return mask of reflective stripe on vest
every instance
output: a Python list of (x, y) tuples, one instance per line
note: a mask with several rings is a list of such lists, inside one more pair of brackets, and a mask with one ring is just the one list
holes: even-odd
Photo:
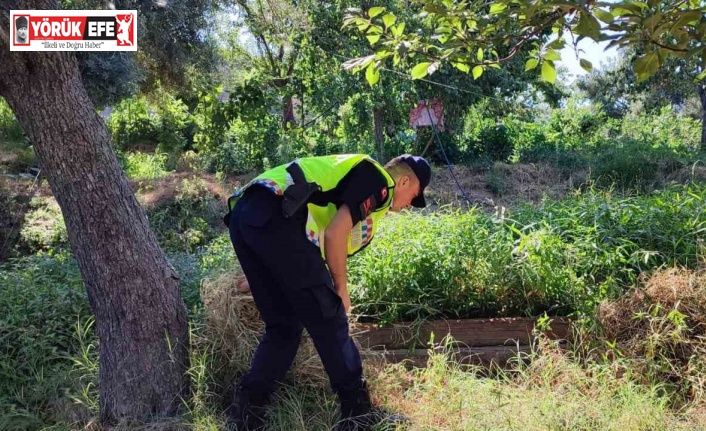
[[(292, 162), (300, 165), (308, 182), (316, 182), (324, 192), (334, 189), (343, 178), (359, 163), (363, 161), (369, 161), (378, 169), (387, 181), (388, 189), (388, 196), (381, 209), (371, 212), (366, 218), (355, 225), (348, 237), (348, 256), (352, 255), (364, 248), (372, 239), (375, 233), (376, 224), (388, 211), (392, 200), (395, 182), (381, 165), (369, 156), (362, 154), (351, 154), (301, 158)], [(307, 207), (308, 211), (305, 229), (305, 234), (308, 240), (320, 248), (321, 254), (325, 259), (324, 240), (325, 229), (333, 219), (337, 211), (336, 207), (332, 202), (325, 206), (319, 206), (308, 202)], [(265, 172), (232, 195), (227, 202), (231, 211), (246, 189), (255, 184), (263, 185), (278, 196), (282, 196), (287, 187), (294, 183), (286, 169), (287, 165), (281, 165)]]

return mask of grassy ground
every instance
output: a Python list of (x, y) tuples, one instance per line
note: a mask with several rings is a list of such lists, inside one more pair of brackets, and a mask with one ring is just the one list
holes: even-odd
[[(430, 357), (428, 368), (409, 370), (399, 365), (366, 368), (375, 400), (387, 410), (404, 414), (410, 421), (393, 429), (402, 430), (673, 430), (693, 430), (706, 429), (706, 421), (701, 411), (692, 409), (676, 412), (669, 408), (669, 397), (660, 394), (658, 385), (652, 386), (639, 385), (618, 377), (608, 368), (595, 366), (590, 368), (581, 367), (554, 351), (535, 356), (530, 366), (517, 366), (488, 378), (480, 369), (460, 369), (440, 354)], [(279, 388), (267, 413), (268, 431), (328, 431), (336, 420), (336, 399), (327, 389), (288, 382)], [(198, 430), (218, 430), (224, 425), (219, 410), (207, 407), (193, 412), (177, 424), (181, 428)], [(143, 429), (159, 429), (173, 424), (152, 425)]]
[[(358, 266), (380, 265), (369, 275), (352, 273), (352, 278), (369, 287), (368, 298), (375, 286), (386, 286), (384, 297), (421, 288), (414, 284), (393, 285), (384, 277), (400, 278), (414, 268), (426, 285), (466, 286), (462, 289), (428, 289), (418, 293), (468, 309), (470, 296), (489, 279), (503, 278), (505, 283), (479, 293), (517, 299), (514, 311), (530, 299), (551, 305), (571, 286), (601, 299), (616, 279), (632, 280), (616, 290), (634, 288), (631, 281), (663, 265), (695, 267), (703, 247), (703, 185), (635, 196), (619, 196), (608, 191), (580, 193), (564, 202), (542, 200), (546, 196), (559, 198), (570, 192), (570, 180), (559, 176), (538, 177), (540, 168), (527, 165), (513, 171), (502, 165), (472, 180), (479, 200), (482, 194), (536, 203), (535, 208), (511, 208), (509, 213), (496, 212), (492, 202), (480, 211), (394, 218), (371, 248), (358, 256)], [(704, 279), (687, 273), (667, 276), (659, 286), (676, 286), (688, 296), (651, 295), (621, 298), (612, 307), (625, 306), (624, 310), (603, 316), (616, 331), (607, 337), (598, 316), (583, 315), (595, 325), (568, 357), (546, 344), (528, 365), (519, 363), (507, 370), (460, 369), (441, 355), (433, 356), (427, 369), (408, 370), (400, 366), (367, 364), (366, 371), (376, 401), (388, 409), (409, 416), (408, 430), (683, 430), (706, 429), (704, 339), (706, 308)], [(52, 214), (49, 204), (37, 208), (8, 194), (7, 202), (21, 203), (23, 221), (16, 234), (36, 253), (0, 266), (0, 430), (98, 430), (96, 341), (83, 286), (59, 224), (50, 228), (38, 214)], [(223, 430), (223, 412), (232, 378), (247, 368), (256, 335), (238, 332), (232, 316), (249, 316), (226, 301), (234, 283), (214, 286), (203, 281), (234, 266), (232, 248), (218, 223), (225, 191), (211, 178), (177, 174), (136, 183), (136, 190), (161, 241), (183, 280), (184, 297), (191, 313), (193, 340), (191, 378), (195, 391), (182, 416), (170, 422), (121, 426), (125, 430)], [(328, 430), (336, 419), (336, 399), (329, 389), (311, 346), (302, 347), (302, 359), (279, 391), (267, 415), (270, 430)], [(412, 234), (406, 243), (394, 243), (386, 255), (384, 235), (394, 235), (395, 229)], [(452, 186), (440, 182), (430, 195), (441, 203)], [(530, 186), (538, 182), (551, 187), (545, 195)], [(419, 307), (406, 315), (414, 317), (427, 311)], [(698, 177), (698, 169), (689, 170), (687, 181)], [(496, 302), (479, 297), (486, 308)], [(532, 288), (556, 286), (552, 292)], [(36, 231), (54, 236), (30, 235)]]

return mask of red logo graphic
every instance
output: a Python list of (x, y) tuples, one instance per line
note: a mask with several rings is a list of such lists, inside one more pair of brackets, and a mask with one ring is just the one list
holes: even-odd
[(382, 201), (386, 200), (388, 192), (387, 187), (383, 187), (381, 191)]
[(112, 11), (100, 10), (12, 10), (11, 15), (11, 24), (10, 28), (12, 37), (10, 49), (16, 51), (88, 51), (92, 50), (111, 51), (137, 51), (137, 11), (133, 10)]
[(133, 18), (134, 18), (132, 14), (128, 14), (124, 15), (116, 15), (116, 21), (118, 28), (117, 34), (118, 46), (133, 46), (134, 38), (134, 30), (132, 24)]

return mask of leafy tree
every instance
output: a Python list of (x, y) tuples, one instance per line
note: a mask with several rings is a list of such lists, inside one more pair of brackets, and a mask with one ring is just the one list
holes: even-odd
[[(675, 58), (668, 59), (659, 70), (647, 79), (640, 81), (634, 70), (634, 59), (640, 55), (635, 48), (626, 48), (618, 61), (605, 70), (595, 70), (589, 75), (578, 81), (578, 87), (584, 91), (589, 99), (602, 104), (607, 114), (613, 117), (621, 117), (630, 109), (641, 109), (649, 113), (659, 112), (662, 107), (669, 106), (679, 109), (685, 106), (689, 98), (698, 98), (701, 103), (700, 92), (706, 82), (695, 82), (696, 75), (701, 71), (698, 65), (687, 59)], [(700, 104), (699, 118), (703, 117), (706, 107)], [(706, 128), (706, 122), (702, 122), (702, 137)]]
[(83, 80), (91, 98), (97, 106), (112, 104), (138, 91), (149, 92), (159, 87), (173, 89), (180, 97), (195, 98), (192, 89), (203, 81), (207, 81), (218, 63), (213, 34), (208, 31), (212, 18), (221, 7), (223, 0), (181, 0), (159, 1), (129, 0), (58, 0), (60, 9), (121, 9), (138, 11), (138, 44), (140, 49), (136, 52), (76, 52)]
[(296, 125), (292, 100), (293, 92), (291, 87), (295, 67), (300, 51), (300, 44), (312, 27), (312, 23), (306, 13), (307, 3), (291, 2), (287, 0), (236, 0), (233, 11), (241, 18), (235, 22), (235, 32), (229, 39), (233, 52), (239, 54), (234, 58), (241, 63), (248, 63), (261, 74), (266, 84), (282, 91), (283, 97), (281, 111), (283, 128)]
[[(637, 47), (641, 50), (634, 60), (633, 67), (640, 83), (654, 74), (671, 58), (687, 59), (696, 67), (696, 78), (701, 81), (706, 75), (706, 4), (699, 0), (637, 1), (629, 0), (613, 3), (578, 0), (557, 1), (541, 0), (529, 3), (517, 0), (497, 0), (490, 2), (472, 0), (456, 2), (449, 0), (415, 0), (412, 7), (421, 26), (409, 26), (395, 14), (378, 5), (365, 11), (353, 10), (344, 20), (344, 27), (354, 27), (367, 37), (376, 53), (350, 61), (349, 65), (354, 71), (366, 70), (366, 76), (374, 76), (376, 71), (389, 62), (396, 66), (409, 68), (412, 78), (422, 78), (449, 64), (477, 79), (490, 68), (499, 68), (524, 50), (529, 51), (530, 57), (525, 64), (527, 70), (540, 69), (542, 80), (554, 83), (557, 74), (555, 63), (561, 60), (559, 51), (565, 44), (563, 35), (568, 34), (576, 43), (586, 36), (596, 41), (611, 40), (610, 46)], [(698, 88), (702, 103), (706, 107), (706, 89), (701, 84)], [(582, 67), (590, 71), (593, 65), (585, 59), (579, 59)], [(557, 36), (547, 41), (541, 37), (548, 31)], [(706, 135), (702, 141), (706, 148)], [(508, 52), (500, 52), (503, 46)]]

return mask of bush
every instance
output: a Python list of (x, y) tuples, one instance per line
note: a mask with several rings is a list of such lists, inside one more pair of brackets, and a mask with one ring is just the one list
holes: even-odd
[(138, 152), (119, 153), (119, 159), (127, 176), (132, 179), (153, 179), (165, 176), (169, 173), (166, 169), (167, 155), (162, 153), (150, 154)]
[(151, 227), (155, 232), (162, 247), (171, 252), (194, 252), (198, 246), (206, 244), (216, 235), (217, 227), (222, 226), (223, 209), (221, 204), (211, 193), (202, 179), (194, 178), (184, 178), (177, 188), (174, 200), (164, 205), (148, 210), (148, 215)]
[(159, 90), (154, 96), (156, 101), (151, 101), (144, 96), (126, 99), (117, 104), (107, 123), (114, 145), (119, 149), (125, 151), (147, 148), (169, 156), (169, 163), (173, 168), (180, 153), (190, 145), (194, 134), (194, 120), (186, 104), (163, 90)]
[(108, 120), (107, 125), (111, 134), (112, 142), (116, 148), (127, 151), (141, 144), (156, 145), (161, 131), (161, 127), (160, 120), (155, 109), (144, 96), (134, 98), (124, 99), (115, 106), (114, 110)]
[(648, 191), (654, 188), (659, 180), (658, 175), (658, 163), (651, 158), (646, 152), (642, 151), (638, 148), (622, 147), (604, 153), (598, 156), (594, 164), (592, 173), (595, 177), (598, 185), (606, 187), (614, 186), (623, 191), (627, 191), (634, 190), (642, 192)]
[(0, 144), (9, 150), (24, 148), (29, 144), (28, 140), (22, 128), (16, 119), (14, 114), (5, 100), (0, 97)]
[(509, 138), (508, 129), (506, 125), (491, 118), (485, 118), (477, 111), (471, 108), (464, 118), (463, 131), (458, 141), (458, 151), (462, 154), (461, 159), (468, 160), (476, 159), (480, 157), (486, 157), (493, 161), (507, 161), (513, 152), (512, 143)]
[(641, 143), (653, 149), (660, 149), (665, 153), (671, 153), (676, 155), (685, 156), (693, 155), (699, 151), (700, 143), (701, 126), (700, 122), (686, 116), (677, 114), (670, 106), (662, 108), (658, 113), (650, 115), (639, 115), (631, 114), (626, 116), (622, 122), (621, 135), (625, 138)]
[[(263, 170), (265, 159), (273, 159), (278, 161), (290, 156), (289, 148), (279, 147), (279, 120), (272, 116), (268, 116), (256, 122), (246, 122), (240, 119), (235, 119), (231, 121), (222, 137), (222, 142), (216, 147), (202, 154), (206, 161), (207, 169), (212, 172), (220, 172), (236, 174), (242, 174), (250, 172)], [(288, 147), (293, 147), (293, 142), (287, 142)], [(278, 151), (284, 153), (278, 155)]]
[(53, 197), (34, 197), (30, 202), (30, 211), (26, 214), (24, 223), (20, 231), (20, 246), (27, 249), (31, 252), (43, 250), (47, 251), (57, 247), (66, 247), (68, 244), (68, 236), (60, 207)]

